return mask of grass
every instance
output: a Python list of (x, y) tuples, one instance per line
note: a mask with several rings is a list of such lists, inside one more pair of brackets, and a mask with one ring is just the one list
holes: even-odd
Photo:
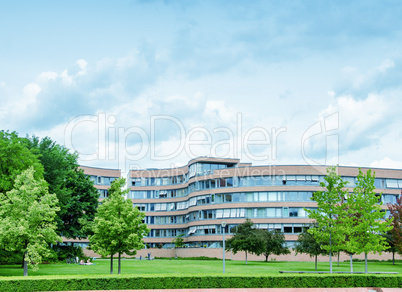
[[(143, 260), (126, 259), (122, 261), (122, 275), (136, 275), (140, 276), (165, 275), (222, 275), (222, 260), (213, 260), (205, 261), (201, 260), (161, 259), (156, 259), (151, 261)], [(249, 261), (247, 266), (244, 261), (232, 261), (226, 260), (226, 272), (225, 276), (237, 275), (250, 276), (266, 276), (270, 274), (278, 275), (280, 271), (315, 271), (314, 262), (283, 262), (279, 261), (269, 262)], [(66, 275), (87, 276), (106, 275), (110, 273), (110, 260), (106, 259), (99, 259), (95, 261), (95, 265), (83, 265), (59, 263), (39, 265), (39, 270), (35, 271), (29, 270), (29, 276), (37, 277), (44, 276), (61, 276)], [(402, 272), (402, 263), (393, 264), (389, 262), (368, 262), (368, 272)], [(0, 267), (0, 277), (23, 276), (23, 270), (20, 265), (5, 265)], [(341, 262), (338, 268), (336, 261), (333, 265), (333, 271), (343, 271), (348, 272), (350, 268), (349, 262)], [(364, 272), (364, 262), (354, 262), (353, 267), (355, 272)], [(329, 271), (329, 262), (319, 262), (318, 267), (318, 271)], [(117, 274), (118, 264), (117, 260), (114, 260), (114, 274)]]

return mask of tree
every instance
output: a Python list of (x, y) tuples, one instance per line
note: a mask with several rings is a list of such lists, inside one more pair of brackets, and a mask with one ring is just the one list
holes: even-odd
[(364, 175), (360, 168), (357, 178), (356, 187), (354, 188), (353, 193), (350, 193), (347, 200), (346, 205), (347, 216), (344, 218), (342, 223), (344, 232), (348, 235), (348, 239), (345, 243), (345, 250), (349, 253), (355, 253), (359, 254), (363, 252), (365, 253), (365, 271), (367, 274), (367, 254), (370, 252), (380, 252), (387, 249), (386, 239), (382, 235), (391, 229), (389, 220), (387, 221), (382, 220), (384, 216), (384, 212), (381, 212), (381, 207), (378, 203), (378, 198), (375, 192), (374, 179), (375, 181), (375, 172), (372, 176), (371, 170), (368, 170), (366, 174)]
[[(322, 244), (318, 242), (317, 241), (311, 233), (306, 230), (308, 229), (304, 229), (302, 233), (300, 233), (296, 242), (295, 249), (296, 256), (299, 253), (303, 253), (307, 254), (311, 257), (315, 256), (315, 269), (317, 272), (318, 260), (318, 255), (326, 255), (327, 251), (322, 248)], [(310, 229), (313, 228), (317, 228), (313, 225)]]
[(263, 242), (262, 238), (258, 235), (256, 231), (253, 227), (253, 223), (250, 219), (246, 219), (244, 223), (240, 224), (234, 228), (234, 234), (231, 238), (226, 241), (226, 250), (230, 251), (231, 249), (235, 255), (239, 251), (245, 251), (245, 256), (246, 264), (247, 266), (247, 253), (254, 253), (258, 255), (262, 254), (263, 250)]
[(99, 194), (90, 179), (79, 168), (77, 153), (70, 153), (68, 149), (56, 143), (47, 137), (40, 139), (34, 136), (31, 138), (26, 138), (25, 143), (30, 150), (38, 155), (41, 163), (44, 168), (44, 179), (49, 183), (49, 192), (56, 194), (59, 201), (60, 210), (57, 214), (56, 220), (58, 233), (67, 238), (85, 238), (89, 235), (83, 226), (87, 221), (93, 221), (98, 204), (98, 200)]
[(48, 247), (50, 243), (55, 243), (62, 240), (56, 233), (56, 225), (54, 221), (56, 213), (59, 209), (56, 195), (48, 193), (47, 184), (43, 179), (35, 179), (34, 174), (34, 168), (32, 166), (17, 176), (13, 189), (7, 192), (6, 195), (0, 193), (0, 216), (1, 220), (0, 229), (0, 243), (9, 251), (22, 251), (24, 255), (23, 257), (24, 267), (24, 276), (28, 276), (28, 265), (37, 270), (37, 264), (41, 262), (43, 257), (50, 255)]
[(0, 131), (0, 193), (5, 194), (13, 188), (15, 179), (25, 170), (32, 166), (34, 170), (34, 178), (39, 179), (43, 178), (43, 167), (40, 162), (37, 155), (33, 154), (26, 146), (23, 138), (20, 138), (16, 132), (8, 133), (10, 132)]
[(387, 243), (388, 244), (388, 248), (384, 251), (392, 253), (392, 260), (394, 266), (395, 264), (395, 253), (398, 252), (397, 247), (395, 244), (393, 236), (392, 230), (390, 230), (384, 235)]
[(179, 234), (181, 235), (177, 235), (175, 239), (173, 241), (174, 245), (175, 243), (175, 248), (180, 248), (184, 246), (184, 240), (183, 238), (184, 234)]
[(346, 184), (338, 174), (337, 174), (335, 165), (327, 168), (327, 174), (324, 178), (325, 182), (320, 182), (320, 186), (326, 190), (322, 191), (318, 191), (313, 194), (313, 198), (311, 198), (317, 202), (317, 209), (310, 210), (306, 209), (308, 217), (315, 220), (317, 228), (309, 229), (308, 232), (312, 234), (316, 240), (316, 241), (324, 243), (322, 247), (324, 249), (329, 253), (330, 265), (330, 273), (332, 273), (332, 252), (338, 252), (342, 247), (340, 243), (344, 242), (344, 235), (340, 228), (340, 224), (337, 224), (338, 220), (344, 217), (344, 214), (342, 206), (342, 201), (347, 192), (344, 188)]
[(400, 254), (402, 254), (402, 221), (401, 223), (402, 217), (402, 196), (398, 196), (395, 204), (388, 204), (388, 208), (390, 213), (391, 223), (392, 229), (389, 231), (391, 236), (390, 240), (395, 247), (395, 251)]
[(255, 230), (259, 236), (261, 236), (263, 242), (262, 253), (265, 256), (265, 260), (267, 263), (269, 255), (274, 254), (274, 255), (289, 254), (290, 250), (285, 246), (285, 238), (283, 234), (276, 230), (269, 230), (262, 229), (258, 230)]
[(109, 190), (109, 197), (105, 199), (99, 207), (93, 223), (93, 235), (89, 236), (90, 244), (90, 248), (103, 256), (111, 256), (110, 274), (113, 274), (113, 255), (118, 254), (118, 274), (121, 274), (121, 254), (125, 253), (129, 255), (135, 255), (137, 250), (144, 248), (142, 238), (150, 232), (143, 220), (146, 214), (139, 211), (137, 207), (133, 207), (131, 200), (124, 199), (124, 195), (129, 191), (127, 190), (122, 191), (122, 188), (125, 184), (125, 179), (122, 178), (114, 180)]

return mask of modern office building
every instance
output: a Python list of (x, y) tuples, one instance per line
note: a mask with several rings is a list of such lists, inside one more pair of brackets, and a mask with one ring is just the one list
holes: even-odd
[(110, 187), (112, 182), (116, 179), (121, 177), (121, 170), (117, 169), (110, 169), (91, 167), (85, 166), (81, 166), (79, 167), (83, 170), (86, 175), (90, 177), (94, 184), (94, 187), (98, 190), (99, 194), (99, 200), (101, 201), (108, 196), (108, 190)]
[[(222, 221), (226, 221), (225, 234), (231, 235), (233, 227), (250, 218), (259, 229), (275, 229), (284, 233), (288, 246), (292, 246), (297, 239), (298, 235), (311, 221), (307, 216), (305, 209), (316, 208), (316, 203), (310, 199), (314, 192), (322, 189), (319, 185), (326, 174), (326, 166), (295, 165), (281, 166), (253, 166), (247, 163), (242, 163), (237, 159), (228, 159), (201, 157), (189, 161), (186, 166), (167, 169), (155, 169), (131, 170), (128, 175), (128, 182), (130, 189), (128, 196), (137, 207), (146, 214), (145, 221), (152, 232), (144, 240), (148, 247), (172, 248), (176, 236), (184, 234), (185, 243), (187, 247), (219, 248), (222, 242)], [(401, 195), (402, 183), (402, 170), (386, 169), (374, 169), (376, 191), (379, 195), (379, 201), (384, 211), (384, 217), (388, 216), (386, 203), (395, 203), (397, 196)], [(352, 191), (359, 171), (359, 167), (339, 167), (338, 172), (348, 184), (348, 188)], [(369, 168), (362, 168), (364, 174)]]

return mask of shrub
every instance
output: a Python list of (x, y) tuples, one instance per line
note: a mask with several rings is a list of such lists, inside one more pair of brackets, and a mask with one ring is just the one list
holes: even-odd
[(228, 277), (224, 276), (165, 276), (146, 277), (128, 276), (116, 276), (76, 277), (74, 276), (49, 278), (25, 278), (15, 277), (8, 279), (0, 280), (0, 291), (49, 291), (94, 290), (110, 290), (137, 289), (175, 289), (218, 288), (288, 288), (339, 287), (402, 287), (402, 277), (397, 275), (374, 275), (370, 274), (366, 275), (305, 275), (292, 274), (288, 275), (262, 276), (232, 276)]
[(66, 261), (66, 259), (70, 257), (74, 258), (78, 257), (80, 259), (84, 259), (85, 261), (88, 259), (83, 252), (82, 248), (78, 246), (62, 246), (57, 245), (53, 246), (53, 248), (54, 253), (55, 251), (55, 256), (57, 260), (62, 261)]
[(1, 265), (10, 264), (22, 264), (23, 258), (23, 254), (22, 252), (12, 251), (0, 250), (0, 263)]

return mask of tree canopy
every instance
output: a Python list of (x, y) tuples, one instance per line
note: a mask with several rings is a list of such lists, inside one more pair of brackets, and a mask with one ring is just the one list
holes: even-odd
[(0, 216), (1, 220), (0, 229), (0, 243), (7, 251), (21, 251), (24, 255), (24, 276), (28, 276), (28, 265), (37, 268), (37, 264), (41, 262), (43, 257), (49, 255), (49, 243), (55, 243), (62, 240), (56, 233), (56, 225), (54, 221), (56, 213), (59, 209), (56, 195), (48, 193), (47, 184), (43, 179), (35, 179), (34, 174), (34, 168), (30, 167), (17, 176), (15, 181), (14, 188), (5, 194), (0, 193)]
[[(328, 254), (328, 252), (322, 248), (322, 244), (316, 240), (314, 236), (309, 232), (308, 233), (308, 229), (304, 229), (302, 233), (300, 233), (296, 242), (295, 249), (296, 256), (299, 253), (303, 253), (307, 254), (311, 257), (315, 256), (315, 270), (317, 270), (318, 255), (324, 255)], [(315, 225), (311, 225), (313, 226), (309, 228), (316, 228)]]
[(234, 228), (233, 235), (230, 239), (226, 240), (226, 250), (231, 251), (235, 254), (240, 251), (244, 251), (246, 256), (246, 265), (247, 263), (247, 253), (253, 253), (259, 255), (263, 253), (263, 241), (261, 236), (259, 236), (253, 227), (253, 223), (250, 219), (246, 219), (244, 223), (238, 225)]
[(365, 175), (359, 168), (359, 173), (357, 177), (356, 186), (348, 196), (345, 208), (347, 213), (341, 223), (344, 233), (348, 235), (348, 240), (345, 241), (344, 248), (348, 253), (365, 253), (366, 257), (366, 273), (367, 271), (367, 254), (371, 252), (379, 252), (384, 251), (387, 247), (386, 239), (382, 235), (391, 229), (389, 221), (380, 220), (385, 216), (381, 211), (381, 207), (378, 203), (378, 196), (376, 195), (374, 183), (375, 176), (369, 169)]
[(146, 214), (139, 211), (137, 207), (133, 207), (132, 201), (123, 197), (129, 190), (121, 191), (125, 184), (125, 179), (121, 178), (113, 181), (109, 191), (109, 196), (102, 203), (99, 207), (94, 220), (93, 229), (94, 234), (89, 237), (90, 243), (90, 248), (103, 256), (111, 256), (111, 268), (110, 273), (113, 274), (113, 255), (118, 254), (118, 272), (120, 275), (121, 269), (121, 254), (125, 253), (129, 255), (135, 255), (136, 251), (144, 247), (142, 238), (148, 234), (149, 230), (143, 220)]
[(340, 231), (339, 218), (344, 218), (344, 211), (342, 205), (343, 200), (347, 193), (345, 189), (346, 184), (343, 180), (340, 175), (337, 174), (337, 169), (335, 166), (327, 167), (327, 174), (324, 178), (324, 182), (320, 182), (320, 186), (325, 190), (315, 192), (312, 199), (317, 202), (317, 209), (310, 210), (306, 210), (310, 219), (315, 219), (316, 227), (308, 230), (308, 232), (312, 234), (317, 241), (323, 243), (322, 248), (328, 252), (330, 257), (330, 273), (332, 273), (332, 253), (337, 252), (342, 248), (340, 243), (344, 242), (344, 233)]
[(262, 241), (262, 253), (265, 257), (265, 261), (268, 262), (268, 258), (271, 254), (278, 255), (286, 254), (290, 254), (290, 250), (286, 247), (284, 234), (276, 230), (275, 230), (258, 229), (254, 231), (261, 237)]
[(49, 192), (56, 194), (59, 201), (60, 210), (57, 213), (56, 219), (57, 225), (57, 232), (67, 238), (85, 238), (89, 235), (83, 225), (87, 221), (92, 221), (95, 215), (96, 209), (98, 205), (98, 199), (99, 195), (92, 182), (79, 168), (77, 153), (70, 153), (68, 149), (58, 144), (47, 137), (40, 139), (34, 136), (33, 137), (25, 139), (25, 143), (30, 150), (38, 155), (40, 161), (44, 168), (44, 178), (47, 182), (49, 186)]
[(16, 132), (12, 132), (10, 133), (2, 130), (0, 133), (0, 193), (5, 194), (13, 188), (16, 179), (22, 172), (32, 166), (34, 170), (34, 178), (37, 179), (43, 178), (43, 167), (40, 162), (37, 155), (30, 151), (26, 146), (23, 138), (20, 138)]
[(400, 254), (402, 254), (402, 200), (402, 196), (398, 196), (395, 204), (388, 204), (388, 208), (390, 213), (391, 223), (392, 229), (389, 231), (390, 235), (389, 233), (390, 240), (395, 247), (395, 251), (399, 253)]

